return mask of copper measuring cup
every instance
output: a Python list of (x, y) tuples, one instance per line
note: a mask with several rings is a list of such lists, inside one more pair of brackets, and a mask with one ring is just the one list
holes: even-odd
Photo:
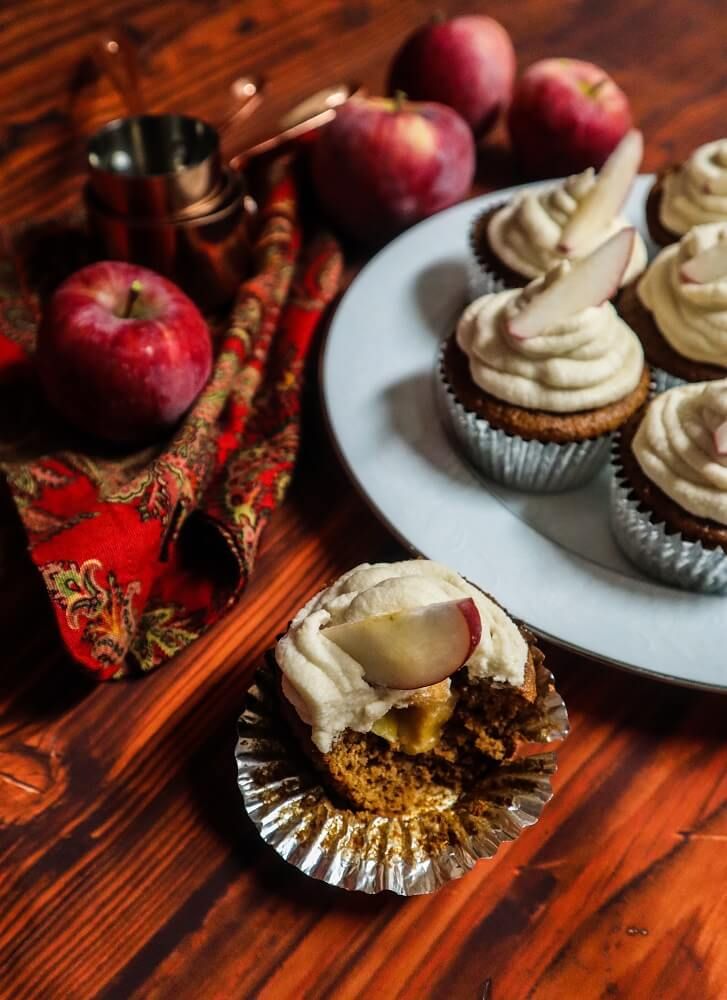
[(336, 109), (361, 88), (346, 83), (321, 91), (281, 117), (276, 131), (262, 130), (247, 136), (247, 148), (233, 155), (222, 153), (221, 135), (227, 147), (261, 102), (264, 91), (263, 80), (240, 76), (230, 89), (237, 107), (217, 129), (200, 119), (174, 114), (144, 115), (135, 49), (128, 36), (118, 29), (97, 37), (94, 54), (103, 70), (108, 73), (130, 114), (107, 124), (88, 140), (89, 179), (85, 191), (89, 226), (107, 256), (144, 264), (175, 280), (204, 306), (218, 306), (231, 299), (238, 287), (249, 257), (250, 199), (241, 169), (253, 158), (312, 132), (335, 116)]

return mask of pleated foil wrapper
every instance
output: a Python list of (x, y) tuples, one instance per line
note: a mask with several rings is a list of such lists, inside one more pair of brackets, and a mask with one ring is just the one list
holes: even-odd
[[(469, 301), (473, 301), (483, 295), (503, 291), (507, 286), (505, 282), (491, 267), (485, 260), (480, 258), (477, 241), (477, 229), (481, 219), (507, 204), (507, 199), (489, 206), (482, 212), (475, 217), (470, 227), (468, 239), (470, 254), (467, 260), (466, 271)], [(523, 279), (523, 286), (527, 283), (528, 279)]]
[[(405, 896), (429, 893), (470, 870), (479, 860), (493, 857), (501, 843), (516, 839), (523, 830), (535, 824), (552, 794), (550, 778), (557, 768), (554, 752), (539, 752), (498, 766), (478, 781), (475, 789), (412, 814), (389, 816), (351, 810), (333, 801), (319, 776), (298, 747), (280, 715), (273, 667), (267, 662), (259, 668), (238, 722), (237, 762), (238, 784), (247, 813), (262, 837), (282, 858), (309, 876), (343, 889), (371, 894), (386, 890)], [(549, 671), (539, 668), (537, 712), (525, 735), (531, 743), (546, 744), (564, 739), (569, 731), (566, 707), (553, 686)]]
[(652, 365), (650, 368), (651, 372), (651, 395), (658, 395), (674, 387), (687, 384), (685, 380), (670, 373), (662, 369)]
[(451, 430), (458, 444), (470, 462), (486, 476), (505, 486), (532, 493), (557, 493), (579, 488), (595, 476), (608, 459), (612, 434), (602, 435), (596, 438), (563, 444), (524, 439), (494, 427), (484, 418), (467, 410), (456, 397), (443, 370), (444, 344), (439, 353), (435, 380), (438, 403), (444, 420)]
[(680, 533), (667, 533), (665, 523), (653, 521), (653, 515), (647, 510), (639, 510), (639, 500), (630, 495), (631, 491), (618, 461), (615, 444), (611, 460), (610, 501), (610, 521), (613, 534), (619, 546), (630, 561), (649, 576), (676, 587), (707, 594), (727, 595), (727, 551), (721, 547), (714, 549), (705, 548), (701, 542), (693, 542), (683, 538)]

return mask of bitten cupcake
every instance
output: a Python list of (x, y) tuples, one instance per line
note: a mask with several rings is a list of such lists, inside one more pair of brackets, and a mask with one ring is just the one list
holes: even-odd
[(648, 195), (646, 207), (646, 216), (649, 230), (653, 240), (663, 247), (676, 242), (694, 226), (711, 223), (727, 222), (727, 139), (721, 139), (699, 146), (683, 164), (668, 169), (657, 178)]
[(626, 556), (648, 575), (678, 587), (708, 593), (727, 594), (727, 379), (675, 387), (653, 398), (642, 417), (629, 422), (614, 443), (611, 494), (611, 523), (616, 540)]
[[(590, 168), (555, 185), (517, 194), (507, 203), (487, 210), (475, 219), (470, 232), (470, 242), (474, 259), (471, 263), (470, 286), (473, 296), (501, 289), (522, 287), (534, 278), (541, 276), (564, 260), (584, 257), (615, 233), (630, 226), (628, 222), (619, 215), (638, 170), (643, 152), (641, 132), (632, 131), (625, 137), (606, 162), (598, 175)], [(645, 270), (647, 251), (642, 239), (636, 234), (622, 280), (625, 285)]]
[(590, 479), (607, 460), (611, 435), (643, 404), (649, 393), (649, 376), (640, 342), (608, 300), (616, 289), (632, 253), (634, 230), (621, 230), (586, 258), (563, 263), (522, 290), (508, 290), (481, 297), (469, 305), (440, 353), (437, 387), (443, 415), (466, 456), (485, 475), (505, 485), (532, 492), (555, 492), (578, 487)]
[(727, 222), (696, 226), (678, 242), (662, 250), (639, 281), (623, 289), (618, 301), (618, 311), (639, 336), (652, 371), (655, 390), (659, 392), (682, 383), (721, 379), (727, 376)]
[(429, 892), (460, 876), (535, 821), (552, 793), (549, 778), (555, 767), (554, 755), (532, 746), (564, 738), (568, 731), (567, 713), (533, 637), (485, 593), (439, 563), (423, 560), (358, 565), (313, 597), (294, 618), (258, 672), (239, 723), (238, 780), (247, 811), (263, 837), (279, 854), (304, 872), (342, 888), (374, 893), (386, 889), (407, 895)]

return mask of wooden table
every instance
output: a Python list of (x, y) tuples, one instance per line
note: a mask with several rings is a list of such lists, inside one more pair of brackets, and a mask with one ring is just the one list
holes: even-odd
[[(234, 777), (235, 720), (256, 659), (304, 599), (330, 577), (363, 560), (398, 557), (402, 553), (346, 482), (323, 432), (311, 386), (303, 452), (292, 492), (265, 535), (256, 573), (237, 609), (187, 653), (142, 681), (94, 687), (76, 672), (60, 650), (41, 584), (29, 564), (18, 525), (6, 498), (2, 506), (0, 728), (0, 995), (15, 1000), (79, 1000), (83, 998), (399, 997), (484, 998), (724, 998), (727, 994), (727, 760), (724, 698), (646, 681), (551, 648), (548, 657), (570, 709), (574, 732), (559, 756), (556, 794), (537, 828), (431, 898), (354, 897), (304, 878), (263, 846), (244, 815)], [(225, 86), (242, 71), (268, 73), (286, 102), (342, 77), (381, 87), (388, 58), (404, 35), (431, 11), (424, 0), (280, 0), (276, 3), (112, 0), (101, 6), (85, 0), (6, 0), (0, 10), (0, 217), (7, 221), (64, 209), (79, 196), (82, 134), (122, 110), (114, 93), (83, 58), (91, 31), (106, 19), (127, 22), (144, 51), (145, 95), (152, 109), (188, 110), (217, 120), (226, 110)], [(492, 0), (487, 9), (512, 31), (522, 66), (543, 55), (570, 54), (602, 62), (627, 90), (647, 139), (646, 170), (684, 155), (698, 142), (724, 134), (724, 7), (720, 0), (618, 0), (606, 5), (548, 0)], [(501, 184), (515, 178), (498, 141), (483, 157), (482, 184)], [(480, 4), (449, 2), (450, 13), (480, 9)]]

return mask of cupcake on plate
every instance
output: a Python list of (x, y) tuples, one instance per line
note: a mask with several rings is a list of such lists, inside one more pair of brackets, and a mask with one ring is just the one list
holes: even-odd
[(494, 600), (443, 565), (425, 559), (357, 566), (315, 596), (295, 616), (259, 676), (251, 711), (241, 717), (237, 758), (239, 782), (248, 812), (265, 839), (290, 861), (309, 873), (340, 886), (371, 892), (387, 888), (407, 895), (431, 890), (466, 871), (536, 819), (550, 795), (548, 776), (553, 770), (552, 754), (520, 755), (526, 744), (549, 742), (567, 735), (567, 715), (532, 635), (516, 624)]
[(718, 381), (677, 386), (653, 398), (643, 415), (629, 422), (614, 443), (611, 492), (611, 523), (616, 540), (628, 558), (648, 575), (678, 587), (708, 593), (727, 594), (727, 379)]
[(721, 379), (727, 376), (727, 222), (696, 226), (678, 242), (662, 250), (639, 281), (623, 289), (618, 300), (618, 311), (639, 336), (652, 371), (655, 390), (659, 392), (682, 383)]
[(648, 195), (646, 206), (647, 225), (653, 240), (663, 247), (679, 241), (693, 226), (711, 223), (727, 222), (727, 139), (721, 139), (698, 146), (684, 163), (668, 169), (658, 176)]
[[(471, 263), (470, 286), (473, 296), (501, 289), (522, 287), (563, 261), (586, 256), (616, 232), (630, 226), (619, 214), (638, 171), (643, 152), (642, 134), (635, 130), (626, 134), (597, 175), (592, 168), (550, 186), (527, 190), (513, 196), (507, 203), (489, 208), (475, 219), (470, 232), (470, 242), (474, 259)], [(642, 239), (636, 234), (622, 280), (625, 285), (645, 270), (647, 251)]]
[(443, 415), (466, 456), (485, 475), (507, 486), (533, 492), (556, 492), (574, 488), (588, 481), (608, 459), (610, 436), (640, 408), (649, 394), (649, 373), (638, 337), (618, 315), (608, 298), (615, 292), (631, 256), (635, 231), (622, 229), (586, 258), (563, 263), (522, 290), (507, 290), (483, 296), (470, 304), (462, 315), (454, 335), (445, 342), (440, 352), (437, 389)]

